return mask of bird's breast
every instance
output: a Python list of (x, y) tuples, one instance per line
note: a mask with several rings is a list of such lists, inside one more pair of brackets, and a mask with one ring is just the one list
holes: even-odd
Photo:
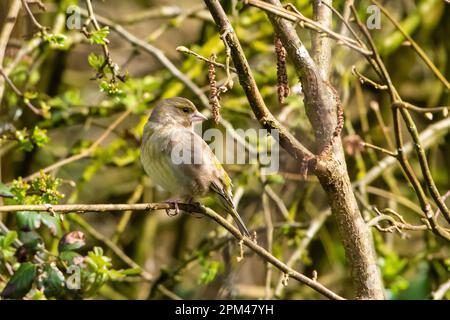
[(192, 194), (193, 181), (185, 176), (177, 165), (173, 164), (171, 159), (170, 140), (171, 138), (161, 133), (147, 135), (146, 140), (144, 140), (141, 150), (141, 161), (146, 172), (154, 183), (158, 185), (170, 193), (174, 196), (181, 196), (189, 194)]

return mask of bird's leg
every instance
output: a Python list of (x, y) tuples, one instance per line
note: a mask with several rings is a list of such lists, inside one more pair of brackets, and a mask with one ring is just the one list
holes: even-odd
[(170, 198), (163, 201), (165, 203), (174, 204), (175, 210), (175, 214), (173, 214), (171, 213), (171, 209), (166, 209), (166, 214), (169, 216), (175, 216), (179, 214), (180, 212), (180, 208), (179, 210), (178, 203), (180, 202), (180, 198)]

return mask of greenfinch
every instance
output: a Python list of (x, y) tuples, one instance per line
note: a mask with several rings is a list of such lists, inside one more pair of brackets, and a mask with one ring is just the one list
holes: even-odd
[(193, 129), (193, 122), (202, 121), (208, 119), (199, 112), (194, 104), (187, 98), (175, 97), (159, 102), (152, 112), (144, 128), (141, 149), (141, 161), (145, 171), (155, 183), (173, 195), (177, 200), (173, 201), (177, 210), (177, 201), (191, 201), (195, 198), (213, 195), (224, 210), (232, 216), (242, 235), (249, 237), (249, 232), (235, 208), (232, 199), (232, 181), (212, 151), (206, 143)]

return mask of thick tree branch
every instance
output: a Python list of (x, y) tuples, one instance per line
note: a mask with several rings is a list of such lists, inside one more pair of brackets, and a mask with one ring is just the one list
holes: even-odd
[[(336, 138), (332, 146), (333, 152), (327, 156), (319, 158), (314, 170), (322, 186), (326, 192), (342, 239), (351, 270), (352, 278), (359, 299), (384, 299), (383, 287), (380, 274), (378, 269), (370, 231), (365, 224), (358, 207), (356, 199), (352, 189), (345, 162), (341, 140)], [(269, 14), (269, 18), (288, 53), (301, 80), (305, 96), (305, 107), (307, 115), (312, 125), (314, 133), (320, 149), (323, 150), (333, 139), (338, 123), (337, 111), (339, 106), (339, 97), (327, 79), (323, 79), (322, 74), (328, 73), (320, 70), (299, 38), (292, 23), (284, 18), (276, 14)], [(265, 0), (270, 4), (282, 8), (281, 3), (277, 0)]]
[[(331, 68), (331, 42), (329, 38), (324, 37), (319, 33), (312, 31), (312, 45), (311, 54), (318, 68), (319, 72), (321, 76), (324, 80), (328, 80)], [(314, 20), (321, 24), (324, 28), (331, 28), (332, 22), (332, 12), (325, 4), (331, 5), (332, 1), (330, 0), (313, 0), (313, 14)]]
[[(266, 250), (247, 237), (243, 237), (237, 228), (235, 227), (224, 218), (213, 210), (202, 205), (194, 204), (188, 204), (178, 203), (179, 209), (189, 212), (199, 213), (209, 217), (226, 229), (237, 239), (243, 242), (244, 245), (268, 262), (289, 276), (308, 286), (329, 299), (342, 300), (343, 298), (330, 290), (318, 282), (294, 270), (275, 257)], [(78, 204), (56, 205), (20, 205), (0, 206), (0, 212), (37, 211), (55, 213), (74, 213), (97, 212), (124, 211), (132, 210), (135, 211), (147, 211), (175, 209), (175, 205), (171, 203), (142, 203), (140, 204)]]

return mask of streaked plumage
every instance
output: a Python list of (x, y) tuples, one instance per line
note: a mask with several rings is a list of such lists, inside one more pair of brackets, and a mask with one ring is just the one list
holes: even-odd
[[(192, 130), (192, 122), (206, 119), (188, 99), (177, 97), (161, 101), (155, 108), (145, 126), (141, 148), (141, 161), (146, 172), (153, 180), (157, 184), (173, 195), (183, 199), (189, 199), (214, 194), (223, 208), (233, 217), (242, 234), (249, 236), (249, 233), (242, 220), (234, 208), (232, 190), (232, 184), (231, 180), (214, 154), (204, 140)], [(181, 159), (175, 156), (183, 155), (185, 159), (189, 159), (188, 163), (176, 162)], [(187, 153), (178, 153), (181, 149)]]

